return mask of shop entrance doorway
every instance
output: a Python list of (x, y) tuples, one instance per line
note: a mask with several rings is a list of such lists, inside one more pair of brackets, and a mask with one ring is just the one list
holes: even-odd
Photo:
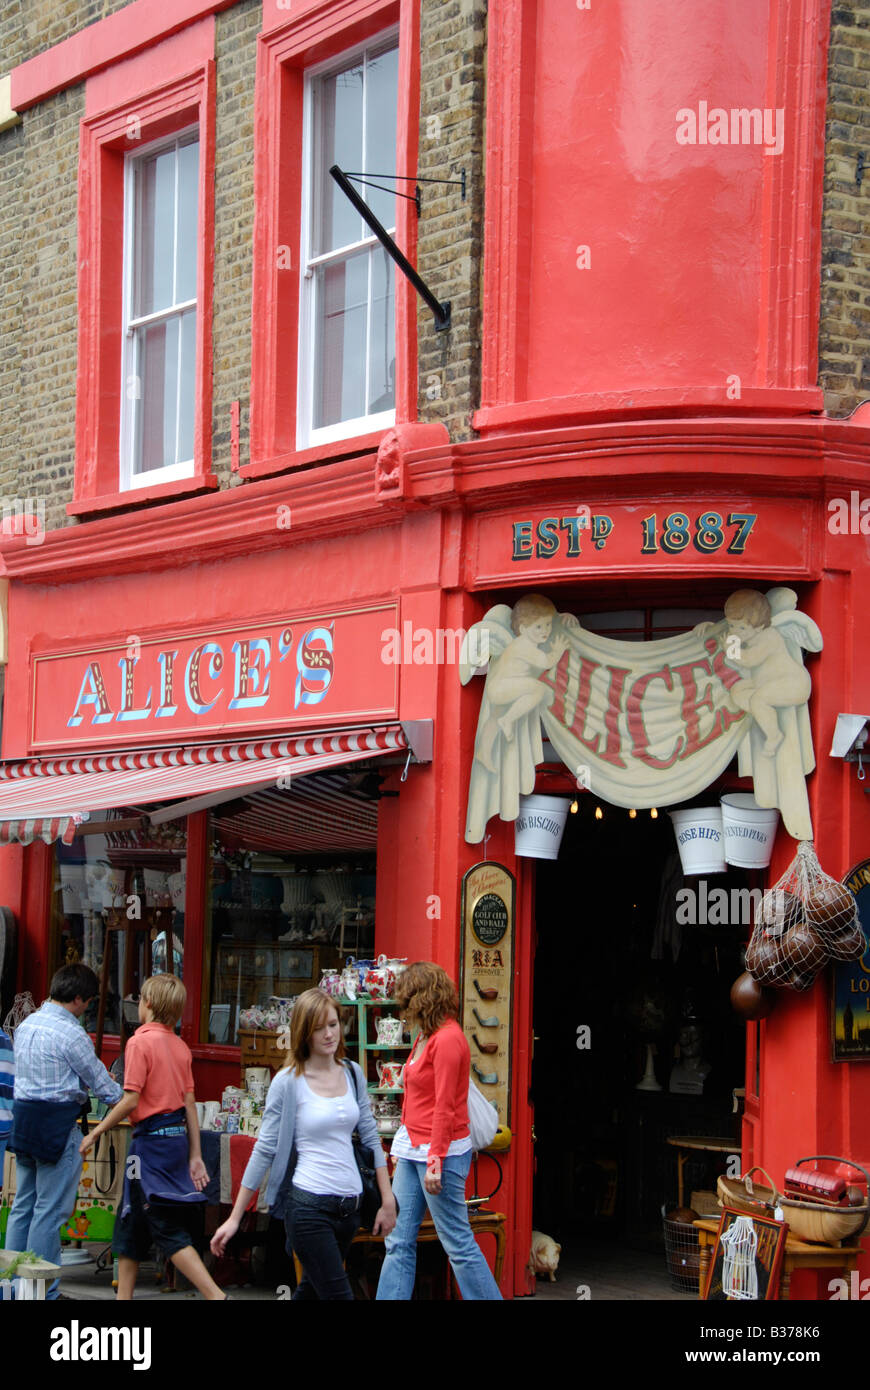
[[(672, 1136), (733, 1137), (738, 1152), (739, 1116), (734, 1111), (733, 1090), (744, 1085), (745, 1027), (729, 1006), (729, 987), (742, 969), (739, 952), (748, 931), (732, 920), (723, 924), (704, 909), (714, 887), (741, 888), (748, 880), (738, 871), (707, 879), (707, 898), (695, 877), (683, 881), (668, 813), (630, 812), (583, 795), (568, 822), (558, 861), (536, 863), (533, 1094), (535, 1128), (533, 1226), (562, 1245), (557, 1285), (537, 1281), (540, 1296), (578, 1297), (575, 1286), (588, 1286), (591, 1298), (674, 1298), (691, 1296), (674, 1288), (664, 1246), (662, 1212), (677, 1207), (677, 1150), (666, 1141)], [(684, 1167), (684, 1207), (694, 1193), (711, 1192), (728, 1156), (695, 1151)], [(685, 885), (697, 891), (696, 911), (676, 892)]]

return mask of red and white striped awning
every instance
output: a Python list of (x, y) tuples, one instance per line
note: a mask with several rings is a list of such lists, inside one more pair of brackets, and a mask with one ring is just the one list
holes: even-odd
[(18, 832), (39, 824), (43, 840), (53, 825), (58, 831), (50, 837), (70, 842), (77, 826), (94, 811), (202, 798), (204, 803), (221, 799), (216, 794), (226, 790), (241, 795), (272, 787), (291, 787), (293, 778), (403, 750), (410, 746), (400, 724), (258, 742), (210, 745), (0, 764), (0, 844), (16, 839), (29, 844)]
[(65, 845), (72, 843), (78, 826), (82, 819), (79, 815), (47, 819), (29, 819), (6, 821), (0, 821), (0, 845), (15, 843), (29, 845), (36, 839), (42, 839), (47, 845), (61, 839)]

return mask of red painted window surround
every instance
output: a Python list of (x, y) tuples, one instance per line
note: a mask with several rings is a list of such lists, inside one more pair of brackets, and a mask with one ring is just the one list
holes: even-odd
[[(344, 456), (377, 445), (382, 433), (338, 441), (297, 452), (296, 433), (301, 195), (303, 92), (305, 68), (338, 55), (395, 24), (399, 25), (399, 109), (397, 115), (397, 173), (412, 177), (416, 174), (419, 101), (419, 0), (294, 0), (292, 16), (274, 0), (265, 0), (256, 79), (255, 126), (258, 136), (254, 152), (255, 190), (250, 437), (250, 463), (240, 469), (242, 476), (257, 477)], [(416, 421), (416, 298), (406, 278), (396, 271), (396, 424)], [(412, 203), (398, 199), (396, 241), (414, 264), (416, 251), (416, 215)], [(278, 247), (289, 246), (292, 269), (279, 268)]]
[[(91, 75), (151, 46), (203, 18), (231, 7), (237, 0), (135, 0), (119, 11), (81, 30), (11, 70), (11, 98), (14, 111), (21, 112), (59, 91), (78, 84)], [(266, 5), (275, 4), (277, 0), (265, 0)]]
[[(537, 153), (538, 48), (547, 32), (548, 0), (505, 0), (489, 7), (483, 346), (481, 405), (472, 422), (478, 431), (499, 435), (527, 428), (555, 428), (600, 417), (731, 408), (716, 380), (674, 375), (674, 385), (615, 382), (613, 389), (571, 394), (558, 390), (545, 399), (529, 385), (534, 344), (538, 349), (537, 381), (541, 380), (539, 326), (534, 323), (533, 270), (547, 248), (548, 227), (535, 220), (534, 208), (552, 206), (552, 187), (542, 187)], [(746, 350), (742, 395), (737, 407), (743, 413), (800, 413), (821, 411), (824, 403), (816, 382), (820, 255), (821, 184), (824, 149), (826, 49), (830, 18), (830, 0), (767, 0), (764, 105), (785, 110), (787, 137), (782, 155), (763, 160), (758, 193), (758, 233), (752, 250), (758, 261), (754, 343)], [(581, 41), (571, 32), (571, 42), (598, 43), (605, 60), (623, 61), (624, 55), (601, 30), (589, 29)], [(623, 185), (630, 210), (632, 170), (625, 151), (613, 143), (611, 163), (625, 160)], [(724, 51), (716, 54), (717, 78), (739, 70), (739, 61)], [(548, 72), (544, 80), (566, 82), (573, 49), (565, 44), (566, 73)], [(687, 262), (704, 257), (704, 244), (697, 241), (686, 249)], [(632, 16), (627, 4), (609, 19), (613, 25)], [(577, 243), (589, 240), (580, 206)], [(605, 265), (608, 250), (599, 244), (592, 252)], [(607, 361), (608, 331), (605, 323), (602, 350)], [(595, 25), (607, 22), (607, 13), (599, 8)], [(577, 362), (577, 380), (583, 381), (584, 361)], [(568, 295), (576, 295), (575, 281), (567, 280)], [(623, 366), (613, 348), (616, 372)]]
[[(69, 515), (92, 513), (215, 488), (218, 482), (211, 472), (212, 298), (214, 259), (214, 201), (215, 119), (214, 19), (210, 17), (87, 82), (86, 115), (81, 125), (79, 184), (79, 327), (75, 485)], [(199, 246), (194, 474), (189, 478), (154, 484), (123, 492), (119, 491), (122, 321), (124, 157), (131, 149), (195, 123), (199, 126), (200, 151)], [(131, 142), (127, 135), (135, 119), (139, 138)]]

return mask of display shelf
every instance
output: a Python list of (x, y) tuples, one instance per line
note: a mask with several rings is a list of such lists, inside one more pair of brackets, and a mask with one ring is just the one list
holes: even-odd
[[(347, 1040), (348, 1053), (354, 1053), (366, 1079), (369, 1097), (398, 1098), (404, 1095), (404, 1087), (388, 1087), (379, 1085), (374, 1077), (370, 1076), (371, 1054), (385, 1054), (405, 1059), (414, 1044), (402, 1042), (394, 1045), (370, 1041), (371, 1022), (380, 1012), (394, 1010), (398, 1007), (394, 999), (376, 999), (366, 996), (352, 1000), (342, 997), (337, 1001), (342, 1007), (355, 1012), (356, 1036)], [(388, 1150), (395, 1133), (388, 1133), (378, 1129), (382, 1145)]]
[[(230, 1006), (226, 1041), (231, 1044), (238, 1035), (233, 1031), (240, 1012), (258, 1004), (264, 1004), (269, 996), (288, 997), (300, 994), (313, 986), (324, 969), (337, 963), (339, 958), (333, 948), (319, 944), (293, 945), (278, 941), (243, 941), (226, 937), (216, 940), (211, 1006)], [(211, 1041), (218, 1041), (209, 1027)]]
[(399, 1007), (394, 999), (378, 999), (365, 996), (356, 999), (352, 999), (341, 996), (337, 999), (337, 1003), (343, 1007), (352, 1008), (371, 1008), (375, 1007), (384, 1008), (394, 1008)]

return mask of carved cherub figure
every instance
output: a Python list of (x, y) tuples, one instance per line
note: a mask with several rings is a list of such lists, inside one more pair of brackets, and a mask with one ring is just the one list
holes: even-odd
[(539, 680), (541, 673), (557, 665), (568, 646), (568, 640), (562, 635), (550, 641), (556, 610), (554, 604), (544, 596), (532, 594), (519, 599), (510, 613), (510, 628), (516, 635), (490, 664), (486, 687), (489, 710), (476, 742), (475, 757), (490, 772), (496, 772), (493, 756), (495, 742), (500, 732), (507, 743), (513, 741), (517, 722), (534, 714), (553, 701), (554, 691)]
[[(726, 659), (741, 673), (741, 678), (731, 686), (730, 695), (736, 706), (752, 715), (765, 737), (761, 751), (766, 758), (775, 756), (784, 739), (777, 710), (805, 705), (811, 690), (811, 679), (794, 644), (816, 651), (815, 639), (817, 630), (811, 620), (793, 610), (774, 613), (768, 598), (755, 590), (737, 590), (726, 602), (724, 608), (729, 637), (726, 647)], [(731, 642), (732, 638), (737, 638), (734, 651)]]

